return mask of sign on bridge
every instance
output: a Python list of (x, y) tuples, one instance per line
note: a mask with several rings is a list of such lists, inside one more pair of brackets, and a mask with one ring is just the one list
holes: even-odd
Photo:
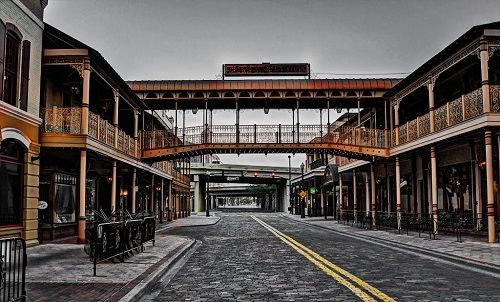
[(281, 63), (277, 64), (265, 63), (260, 64), (223, 64), (223, 72), (224, 76), (232, 77), (255, 76), (310, 76), (310, 63)]

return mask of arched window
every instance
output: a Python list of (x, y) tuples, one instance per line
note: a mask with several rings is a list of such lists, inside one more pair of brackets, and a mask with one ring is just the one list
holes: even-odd
[(22, 192), (23, 190), (23, 175), (24, 149), (22, 145), (13, 139), (4, 139), (0, 144), (0, 228), (4, 226), (21, 225), (21, 207), (23, 200)]

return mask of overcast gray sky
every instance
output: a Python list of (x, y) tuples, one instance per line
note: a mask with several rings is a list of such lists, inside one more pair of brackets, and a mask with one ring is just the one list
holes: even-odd
[[(197, 0), (50, 0), (45, 13), (45, 21), (98, 50), (125, 80), (158, 79), (217, 79), (223, 63), (298, 62), (309, 62), (315, 77), (328, 78), (402, 76), (397, 73), (411, 72), (474, 25), (500, 20), (500, 0), (359, 0)], [(248, 155), (239, 157), (226, 155), (221, 157), (225, 163), (238, 163), (287, 165), (287, 155)], [(265, 115), (260, 111), (242, 112), (241, 123), (291, 123), (291, 112), (281, 111)], [(234, 115), (228, 111), (214, 113), (214, 124), (234, 123)], [(301, 112), (301, 124), (319, 124), (319, 112)], [(202, 115), (187, 116), (188, 124), (201, 124)], [(304, 156), (296, 155), (292, 164), (297, 165), (304, 160)]]

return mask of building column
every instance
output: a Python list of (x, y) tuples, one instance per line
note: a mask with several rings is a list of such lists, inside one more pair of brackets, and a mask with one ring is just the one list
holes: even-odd
[(152, 215), (154, 215), (155, 194), (155, 187), (154, 189), (155, 179), (154, 174), (152, 174), (151, 177), (151, 184), (150, 188), (151, 188), (150, 192), (150, 196), (148, 212)]
[(202, 212), (204, 209), (204, 201), (202, 191), (203, 186), (201, 185), (200, 176), (198, 175), (194, 175), (193, 179), (194, 185), (194, 211), (197, 212)]
[(488, 243), (494, 243), (496, 235), (495, 232), (495, 217), (494, 198), (493, 159), (492, 133), (491, 130), (485, 130), (485, 142), (486, 164), (486, 175), (487, 197), (487, 207), (488, 229)]
[(435, 103), (434, 98), (434, 85), (432, 81), (432, 79), (428, 84), (428, 93), (429, 111), (430, 131), (431, 133), (435, 131), (435, 127), (434, 110)]
[(112, 123), (114, 127), (114, 147), (117, 148), (118, 146), (118, 118), (119, 112), (119, 93), (118, 89), (114, 89), (114, 97), (113, 116)]
[(491, 111), (490, 98), (489, 76), (488, 71), (488, 61), (489, 57), (488, 50), (488, 44), (486, 40), (480, 40), (480, 50), (479, 55), (480, 53), (481, 76), (483, 103), (483, 112), (485, 113)]
[(437, 234), (438, 230), (438, 196), (437, 173), (437, 167), (436, 154), (435, 147), (431, 145), (431, 192), (432, 210), (433, 224), (433, 228), (434, 234)]
[(90, 88), (90, 72), (91, 74), (90, 65), (90, 60), (87, 58), (85, 58), (84, 61), (83, 79), (82, 90), (82, 98), (81, 121), (81, 134), (86, 135), (88, 134), (88, 122), (89, 110)]
[(136, 109), (134, 109), (134, 121), (133, 136), (135, 143), (135, 148), (134, 153), (136, 157), (140, 157), (138, 155), (138, 153), (140, 150), (138, 148), (138, 123), (139, 117), (138, 119), (139, 111)]
[(386, 184), (387, 204), (387, 214), (389, 215), (392, 209), (391, 198), (391, 188), (390, 179), (388, 171), (388, 165), (386, 162), (385, 167)]
[(161, 178), (160, 197), (160, 205), (159, 222), (162, 223), (163, 223), (164, 209), (164, 180), (165, 179)]
[(399, 102), (398, 100), (394, 106), (394, 110), (395, 128), (395, 133), (396, 137), (395, 139), (396, 145), (399, 145)]
[(168, 194), (167, 215), (167, 221), (171, 221), (172, 219), (172, 197), (173, 199), (172, 190), (172, 184), (173, 180), (169, 180), (168, 183)]
[(85, 243), (86, 215), (85, 217), (86, 205), (86, 159), (87, 157), (86, 150), (80, 150), (80, 160), (79, 183), (79, 207), (78, 230), (78, 243)]
[(365, 183), (365, 217), (367, 217), (370, 213), (371, 204), (370, 199), (371, 195), (370, 188), (370, 182), (369, 178), (368, 173), (364, 172), (363, 175), (363, 176)]
[(374, 167), (374, 166), (373, 162), (370, 167), (371, 190), (371, 207), (372, 219), (372, 223), (375, 227), (376, 223), (376, 187)]
[(400, 185), (401, 181), (400, 174), (400, 161), (399, 157), (395, 157), (395, 176), (396, 196), (396, 204), (397, 220), (397, 224), (398, 230), (401, 229), (401, 189)]
[(353, 170), (353, 176), (352, 180), (353, 184), (353, 202), (354, 206), (353, 210), (354, 216), (354, 221), (357, 222), (357, 202), (357, 179), (356, 172), (357, 171)]
[[(343, 174), (339, 173), (339, 206), (340, 216), (342, 219), (343, 209), (343, 186), (342, 175)], [(333, 193), (336, 194), (336, 192)]]
[[(111, 208), (111, 215), (113, 215), (115, 213), (116, 209), (116, 199), (117, 179), (117, 161), (115, 160), (113, 160), (112, 165), (112, 171), (111, 190)], [(113, 221), (116, 220), (116, 216), (112, 218)]]
[(137, 173), (137, 169), (135, 168), (133, 168), (132, 180), (131, 193), (131, 213), (134, 214), (136, 213), (136, 191)]

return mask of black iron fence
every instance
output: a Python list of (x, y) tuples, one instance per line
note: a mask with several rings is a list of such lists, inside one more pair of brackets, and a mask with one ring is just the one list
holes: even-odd
[[(487, 219), (486, 215), (482, 215), (482, 217), (466, 214), (461, 215), (457, 213), (441, 213), (435, 218), (430, 214), (399, 213), (399, 226), (398, 223), (398, 214), (395, 212), (376, 212), (375, 217), (375, 223), (373, 223), (373, 217), (371, 212), (363, 212), (357, 211), (356, 213), (352, 210), (337, 210), (337, 219), (338, 223), (370, 229), (374, 227), (387, 231), (391, 230), (400, 233), (418, 232), (419, 238), (422, 234), (427, 233), (429, 237), (435, 239), (436, 234), (454, 235), (460, 243), (462, 239), (462, 235), (479, 236), (486, 235)], [(496, 216), (495, 227), (498, 239), (500, 234), (500, 217)], [(433, 229), (436, 224), (437, 230)]]
[(85, 251), (91, 258), (94, 264), (94, 275), (96, 275), (96, 267), (98, 263), (106, 260), (123, 262), (135, 253), (144, 251), (144, 244), (148, 242), (152, 242), (154, 247), (155, 239), (155, 232), (156, 222), (154, 217), (148, 217), (124, 219), (123, 221), (96, 223), (93, 227), (86, 229), (86, 238)]
[(0, 238), (0, 302), (26, 301), (25, 277), (27, 261), (26, 246), (24, 239), (20, 238)]

